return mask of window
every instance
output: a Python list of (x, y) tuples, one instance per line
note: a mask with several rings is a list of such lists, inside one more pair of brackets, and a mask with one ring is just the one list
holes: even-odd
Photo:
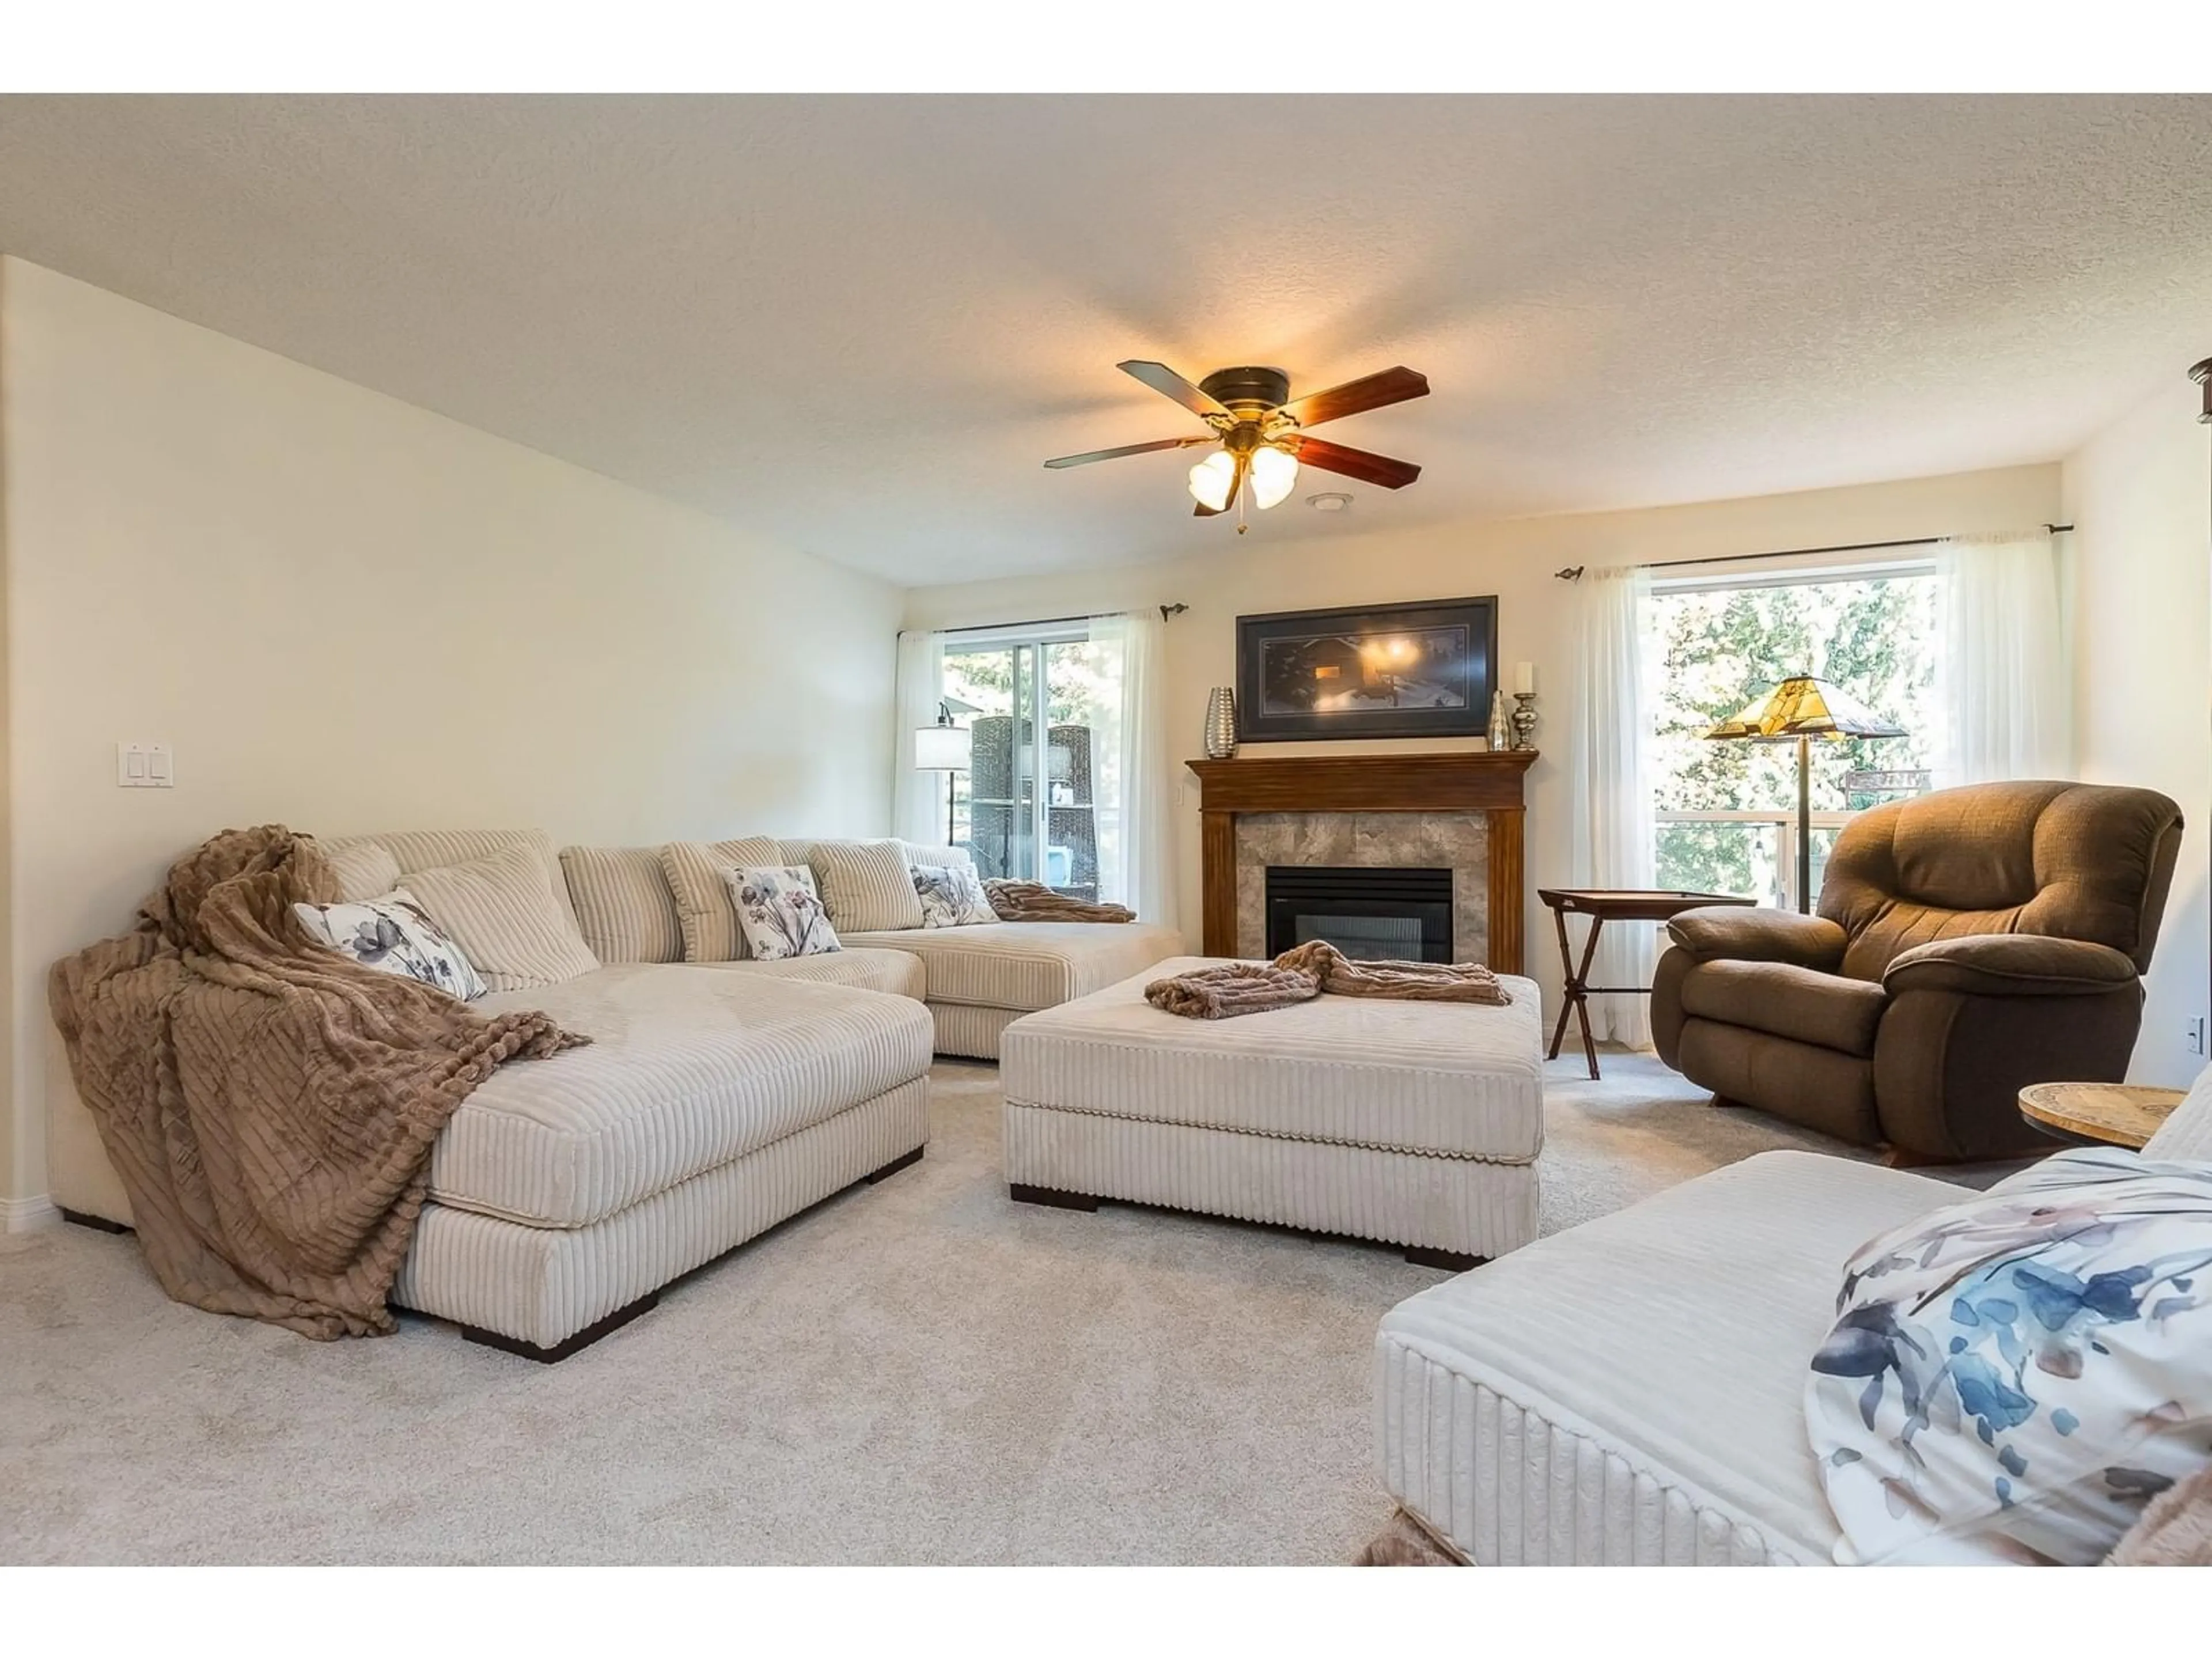
[(955, 842), (969, 847), (982, 875), (1037, 880), (1075, 897), (1099, 898), (1101, 842), (1111, 864), (1118, 828), (1110, 805), (1122, 799), (1114, 772), (1121, 746), (1112, 739), (1121, 698), (1117, 655), (1079, 623), (1072, 627), (949, 635), (942, 642), (941, 694), (957, 724), (971, 733), (969, 769), (951, 775), (949, 813)]
[(1643, 611), (1641, 628), (1650, 722), (1645, 757), (1656, 804), (1656, 878), (1661, 887), (1745, 895), (1780, 908), (1796, 907), (1796, 756), (1794, 744), (1710, 741), (1701, 734), (1791, 675), (1808, 672), (1832, 681), (1907, 732), (1898, 738), (1814, 743), (1810, 767), (1814, 893), (1837, 830), (1857, 810), (1925, 787), (1937, 730), (1934, 671), (1940, 634), (1938, 577), (1931, 563), (1719, 582), (1696, 579), (1657, 583)]

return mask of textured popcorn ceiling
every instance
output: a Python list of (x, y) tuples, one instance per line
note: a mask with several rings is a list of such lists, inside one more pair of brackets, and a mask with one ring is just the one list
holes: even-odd
[(1255, 539), (1759, 494), (2054, 459), (2212, 347), (2212, 100), (2195, 99), (0, 99), (0, 249), (906, 584), (1206, 552), (1234, 532), (1192, 519), (1172, 453), (1048, 474), (1047, 456), (1196, 430), (1176, 407), (1115, 372), (1117, 358), (1157, 356), (1191, 375), (1243, 362), (1280, 365), (1306, 391), (1401, 362), (1429, 374), (1435, 396), (1329, 428), (1329, 436), (1423, 463), (1424, 479), (1398, 495), (1309, 471), (1298, 490), (1348, 489), (1354, 511), (1325, 517), (1294, 502), (1255, 520)]

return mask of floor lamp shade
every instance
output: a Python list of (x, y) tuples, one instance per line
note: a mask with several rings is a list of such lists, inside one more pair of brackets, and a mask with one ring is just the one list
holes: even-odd
[(969, 730), (945, 725), (934, 725), (916, 729), (914, 733), (915, 769), (957, 772), (969, 769), (972, 760), (972, 734)]
[(1878, 716), (1838, 686), (1813, 676), (1787, 678), (1771, 692), (1704, 734), (1709, 738), (1781, 741), (1802, 737), (1850, 738), (1879, 738), (1906, 735), (1904, 729)]
[(1880, 717), (1841, 689), (1814, 676), (1796, 676), (1785, 679), (1771, 692), (1704, 733), (1709, 739), (1797, 743), (1798, 769), (1796, 889), (1799, 911), (1809, 914), (1812, 908), (1809, 777), (1810, 740), (1815, 737), (1836, 740), (1856, 738), (1884, 738), (1906, 735), (1904, 729)]

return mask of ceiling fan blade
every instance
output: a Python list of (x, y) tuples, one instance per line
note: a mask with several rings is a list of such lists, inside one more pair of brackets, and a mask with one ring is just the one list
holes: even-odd
[(1120, 369), (1200, 416), (1235, 419), (1224, 405), (1164, 364), (1151, 361), (1132, 360), (1116, 364)]
[(1300, 463), (1395, 490), (1415, 481), (1422, 471), (1419, 465), (1308, 436), (1298, 440), (1296, 453)]
[(1304, 428), (1428, 395), (1430, 388), (1425, 375), (1401, 365), (1300, 398), (1283, 406), (1283, 411)]
[(1121, 457), (1212, 443), (1218, 441), (1217, 434), (1210, 434), (1154, 441), (1052, 459), (1043, 464), (1047, 468), (1062, 469)]

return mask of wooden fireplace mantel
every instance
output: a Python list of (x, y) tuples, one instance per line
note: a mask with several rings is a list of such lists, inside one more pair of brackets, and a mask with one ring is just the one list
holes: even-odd
[(1524, 778), (1537, 750), (1384, 755), (1267, 757), (1188, 762), (1201, 786), (1202, 949), (1208, 957), (1237, 955), (1236, 817), (1254, 813), (1395, 811), (1485, 814), (1488, 826), (1488, 878), (1486, 901), (1489, 965), (1499, 973), (1522, 973), (1524, 904)]

